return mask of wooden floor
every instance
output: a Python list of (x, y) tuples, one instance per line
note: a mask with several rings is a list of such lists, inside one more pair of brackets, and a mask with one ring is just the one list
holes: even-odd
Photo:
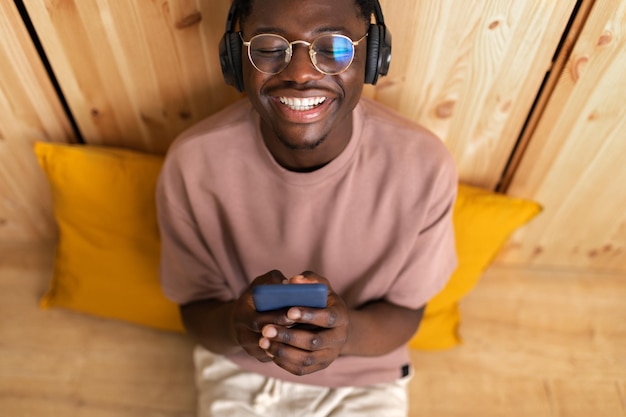
[[(518, 269), (494, 265), (485, 275), (478, 287), (463, 303), (463, 345), (452, 350), (436, 352), (412, 352), (417, 374), (411, 384), (411, 416), (447, 417), (527, 416), (532, 417), (626, 417), (626, 277), (606, 274), (591, 275)], [(194, 394), (190, 357), (191, 345), (185, 337), (59, 310), (39, 310), (37, 301), (47, 285), (53, 260), (53, 247), (44, 245), (0, 246), (0, 417), (183, 417), (194, 415)]]

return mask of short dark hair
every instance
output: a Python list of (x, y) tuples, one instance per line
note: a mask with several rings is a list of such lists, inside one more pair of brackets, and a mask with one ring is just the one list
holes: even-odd
[[(239, 18), (240, 23), (246, 20), (249, 16), (251, 12), (252, 4), (254, 0), (232, 0), (237, 9), (236, 13), (238, 20)], [(370, 23), (371, 16), (374, 12), (374, 0), (354, 0), (356, 4), (359, 8), (361, 12), (362, 17), (366, 23)]]

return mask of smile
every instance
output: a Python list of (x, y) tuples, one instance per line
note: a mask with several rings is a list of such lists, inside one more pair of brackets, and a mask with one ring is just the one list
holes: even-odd
[(279, 99), (282, 104), (295, 111), (307, 111), (311, 110), (320, 105), (326, 101), (326, 97), (295, 98), (289, 97), (280, 97)]

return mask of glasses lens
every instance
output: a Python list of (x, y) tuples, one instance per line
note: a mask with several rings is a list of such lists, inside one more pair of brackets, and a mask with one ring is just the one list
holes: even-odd
[(271, 74), (276, 74), (283, 70), (287, 65), (290, 59), (287, 53), (290, 44), (283, 38), (277, 35), (267, 34), (254, 36), (250, 41), (249, 54), (252, 62), (259, 71)]
[(342, 35), (324, 35), (314, 40), (312, 47), (313, 52), (312, 57), (314, 63), (321, 71), (331, 75), (340, 73), (347, 69), (353, 60), (354, 54), (354, 47), (350, 39)]

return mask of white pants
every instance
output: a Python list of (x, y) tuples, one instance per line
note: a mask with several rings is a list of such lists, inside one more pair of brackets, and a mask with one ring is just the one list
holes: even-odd
[(245, 371), (224, 357), (212, 353), (201, 347), (196, 347), (194, 354), (198, 392), (198, 417), (268, 417), (349, 417), (353, 416), (404, 417), (408, 416), (408, 401), (407, 386), (410, 376), (391, 383), (384, 383), (363, 387), (350, 387), (332, 388), (293, 383)]

